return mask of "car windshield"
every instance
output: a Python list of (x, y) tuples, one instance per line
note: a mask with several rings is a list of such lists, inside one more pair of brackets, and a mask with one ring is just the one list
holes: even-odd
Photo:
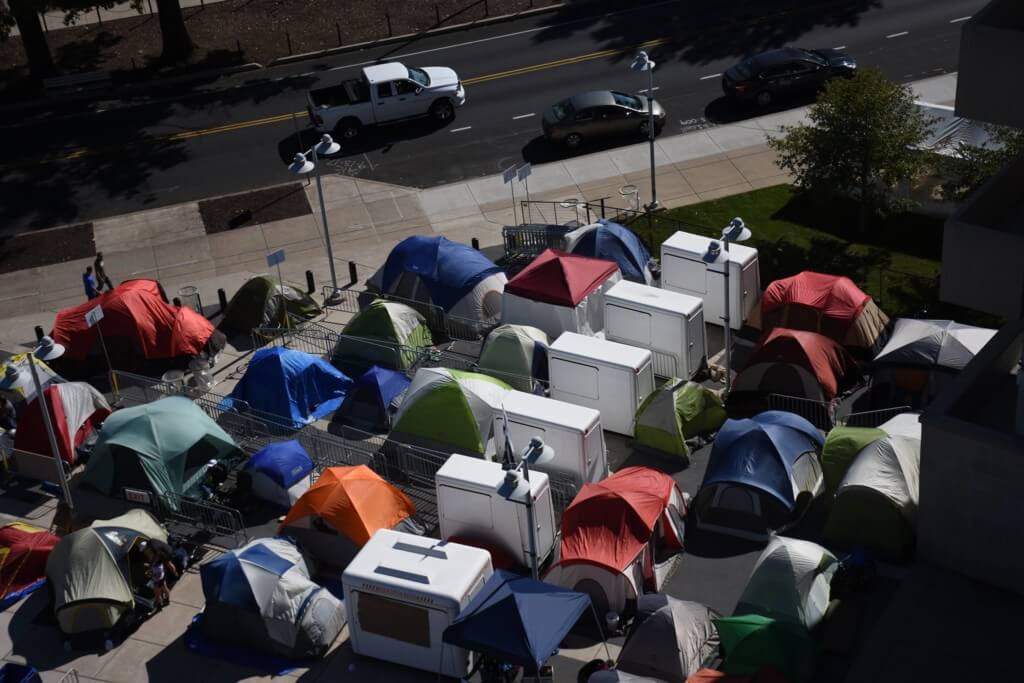
[(569, 100), (564, 100), (552, 106), (552, 111), (557, 121), (562, 121), (573, 114), (574, 110)]
[(613, 97), (616, 104), (636, 110), (641, 110), (643, 107), (641, 100), (635, 96), (618, 92), (612, 92)]
[(424, 70), (414, 67), (408, 67), (409, 79), (414, 81), (424, 87), (429, 85), (430, 80), (428, 75)]
[(755, 60), (751, 58), (740, 63), (733, 67), (738, 76), (743, 79), (750, 79), (754, 72), (755, 64)]
[(820, 54), (812, 51), (804, 51), (804, 58), (811, 62), (820, 66), (827, 66), (828, 64), (827, 60), (823, 58)]

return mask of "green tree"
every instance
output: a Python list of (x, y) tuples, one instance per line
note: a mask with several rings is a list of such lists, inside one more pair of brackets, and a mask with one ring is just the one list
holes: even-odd
[(898, 186), (919, 176), (925, 168), (926, 157), (916, 149), (925, 139), (933, 122), (916, 104), (911, 88), (892, 82), (875, 69), (861, 69), (853, 78), (832, 80), (808, 113), (809, 124), (784, 127), (782, 136), (768, 141), (769, 146), (777, 153), (779, 166), (793, 175), (798, 187), (828, 197), (850, 197), (860, 203), (860, 228), (864, 230), (870, 215), (907, 207), (907, 201), (900, 197)]
[(983, 146), (974, 146), (959, 141), (951, 151), (953, 155), (937, 155), (936, 170), (944, 179), (941, 185), (942, 197), (954, 201), (962, 201), (1013, 159), (1024, 153), (1024, 130), (1011, 127), (985, 123), (984, 127), (989, 136), (988, 142)]

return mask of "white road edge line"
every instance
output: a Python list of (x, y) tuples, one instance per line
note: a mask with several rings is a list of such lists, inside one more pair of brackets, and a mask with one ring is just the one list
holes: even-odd
[(723, 74), (720, 73), (714, 73), (716, 74), (712, 74), (700, 77), (699, 80), (707, 80), (719, 77)]
[[(645, 94), (649, 91), (648, 90), (647, 88), (636, 91), (639, 94)], [(660, 90), (660, 86), (655, 86), (649, 90), (654, 91)]]
[(970, 15), (962, 17), (960, 17), (949, 21), (950, 24), (959, 23), (971, 19)]
[(833, 48), (833, 49), (837, 50), (841, 50), (846, 49), (847, 46), (845, 45), (841, 45)]
[(886, 38), (889, 39), (905, 36), (910, 34), (909, 33), (908, 31), (903, 31), (896, 33), (887, 35)]
[(465, 127), (455, 128), (450, 130), (449, 132), (454, 133), (468, 130), (472, 128), (472, 126), (463, 126)]
[(523, 114), (511, 117), (514, 121), (515, 120), (523, 119), (535, 116), (535, 113), (526, 113), (528, 114)]

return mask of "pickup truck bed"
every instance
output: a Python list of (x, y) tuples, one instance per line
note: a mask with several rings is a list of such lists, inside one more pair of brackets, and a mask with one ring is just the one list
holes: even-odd
[(369, 86), (365, 79), (352, 79), (333, 86), (310, 90), (310, 97), (316, 107), (331, 107), (356, 104), (369, 102), (370, 98)]

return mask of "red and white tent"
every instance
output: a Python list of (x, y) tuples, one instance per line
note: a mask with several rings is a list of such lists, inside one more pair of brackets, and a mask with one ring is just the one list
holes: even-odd
[(502, 324), (523, 324), (538, 327), (555, 340), (562, 332), (569, 331), (592, 336), (603, 329), (604, 292), (622, 279), (618, 266), (612, 261), (574, 255), (548, 248), (505, 285), (502, 301)]
[(682, 550), (687, 502), (685, 496), (671, 477), (654, 469), (642, 467), (628, 467), (597, 483), (585, 485), (563, 514), (561, 524), (562, 536), (558, 562), (550, 568), (544, 578), (547, 582), (589, 594), (599, 613), (614, 611), (621, 614), (631, 612), (639, 595), (658, 591), (674, 556), (661, 563), (663, 553), (673, 555)]
[(849, 348), (877, 351), (883, 341), (890, 318), (878, 308), (872, 299), (847, 277), (804, 271), (794, 276), (774, 281), (766, 288), (760, 309), (762, 330), (766, 333), (779, 327), (819, 333)]
[[(90, 385), (83, 382), (70, 382), (61, 384), (53, 384), (44, 389), (47, 405), (56, 436), (60, 457), (70, 464), (74, 464), (76, 460), (75, 449), (87, 440), (91, 434), (98, 431), (103, 421), (112, 411), (104, 396)], [(14, 445), (16, 449), (43, 455), (53, 455), (44, 423), (40, 401), (34, 400), (26, 408), (19, 420)]]

